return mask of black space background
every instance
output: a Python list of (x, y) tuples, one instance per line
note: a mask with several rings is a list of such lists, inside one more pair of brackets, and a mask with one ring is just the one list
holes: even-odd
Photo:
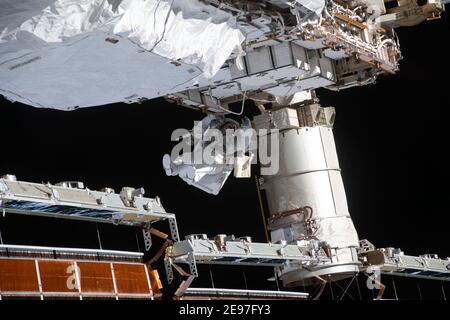
[[(447, 47), (450, 29), (450, 18), (448, 14), (442, 20), (428, 22), (416, 27), (398, 30), (404, 57), (401, 63), (401, 71), (396, 76), (381, 76), (376, 84), (337, 92), (319, 90), (318, 94), (324, 106), (333, 105), (337, 110), (335, 135), (350, 211), (361, 239), (366, 237), (378, 247), (395, 246), (410, 254), (436, 253), (443, 257), (450, 256), (448, 243), (449, 185), (449, 119), (450, 61)], [(119, 104), (67, 112), (33, 108), (0, 98), (0, 173), (16, 174), (19, 180), (54, 183), (66, 180), (83, 181), (91, 190), (109, 186), (119, 192), (122, 186), (144, 187), (149, 197), (159, 195), (167, 211), (177, 214), (179, 228), (182, 236), (193, 233), (249, 235), (256, 241), (264, 241), (264, 236), (254, 179), (229, 179), (218, 197), (209, 195), (184, 183), (178, 178), (165, 176), (161, 163), (162, 156), (171, 150), (170, 135), (175, 128), (191, 128), (194, 120), (202, 119), (202, 114), (170, 104), (161, 99), (131, 105)], [(98, 248), (95, 224), (49, 220), (39, 218), (19, 217), (8, 214), (0, 220), (3, 242), (11, 244), (51, 245)], [(135, 230), (129, 228), (100, 225), (103, 249), (137, 250)], [(220, 273), (214, 279), (229, 284), (228, 279)], [(250, 106), (247, 113), (255, 113), (255, 109)]]

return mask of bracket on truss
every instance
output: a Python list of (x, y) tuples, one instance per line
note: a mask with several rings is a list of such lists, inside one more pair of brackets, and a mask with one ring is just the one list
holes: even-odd
[[(143, 238), (144, 238), (145, 250), (146, 251), (148, 252), (151, 248), (152, 244), (152, 240), (151, 236), (154, 235), (159, 238), (163, 239), (172, 243), (168, 238), (169, 238), (167, 234), (156, 229), (151, 227), (151, 225), (147, 225), (142, 228)], [(180, 242), (179, 241), (179, 236), (177, 224), (176, 219), (177, 218), (173, 215), (173, 216), (168, 218), (169, 225), (172, 238), (173, 242)], [(167, 247), (167, 245), (163, 248)]]
[(173, 281), (174, 277), (172, 265), (172, 259), (167, 257), (164, 260), (164, 265), (166, 273), (167, 280), (170, 285)]
[(169, 218), (168, 218), (171, 234), (172, 238), (175, 242), (179, 242), (180, 240), (177, 224), (176, 217), (174, 216)]
[(178, 298), (182, 296), (186, 291), (189, 287), (195, 278), (198, 277), (198, 272), (194, 254), (192, 252), (187, 254), (187, 261), (189, 265), (189, 273), (187, 272), (181, 267), (173, 262), (172, 258), (166, 255), (166, 257), (164, 260), (164, 264), (168, 283), (170, 284), (173, 282), (174, 276), (173, 269), (175, 269), (181, 276), (188, 277), (183, 281), (178, 288), (175, 293), (175, 297)]
[(194, 277), (198, 277), (198, 272), (196, 263), (194, 253), (192, 252), (191, 251), (188, 255), (188, 259), (187, 259), (189, 266), (190, 270), (190, 274), (194, 276)]
[(147, 252), (151, 249), (152, 243), (150, 228), (144, 228), (142, 229), (144, 241), (145, 247), (145, 251), (147, 251)]
[(170, 284), (173, 280), (173, 268), (175, 268), (181, 275), (185, 276), (189, 276), (198, 277), (198, 272), (194, 254), (193, 252), (189, 252), (187, 255), (186, 263), (187, 262), (189, 266), (189, 272), (191, 273), (186, 273), (181, 267), (174, 263), (171, 257), (170, 257), (166, 254), (164, 261), (168, 283)]

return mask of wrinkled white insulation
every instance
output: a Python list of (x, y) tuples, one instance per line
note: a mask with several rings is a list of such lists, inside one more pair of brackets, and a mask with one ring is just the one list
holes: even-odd
[(35, 106), (71, 110), (77, 107), (101, 105), (117, 102), (133, 102), (143, 98), (153, 98), (192, 87), (199, 81), (210, 78), (215, 74), (234, 51), (239, 51), (245, 36), (236, 27), (235, 18), (225, 12), (194, 0), (0, 0), (0, 93), (9, 99)]

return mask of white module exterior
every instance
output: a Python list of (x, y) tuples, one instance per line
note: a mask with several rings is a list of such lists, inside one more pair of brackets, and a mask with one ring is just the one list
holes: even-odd
[[(332, 128), (317, 126), (319, 127), (309, 127), (287, 131), (280, 135), (280, 153), (284, 155), (280, 159), (280, 171), (275, 177), (266, 177), (265, 187), (268, 197), (270, 213), (274, 214), (309, 206), (313, 208), (313, 219), (319, 219), (319, 228), (315, 236), (321, 240), (326, 241), (332, 247), (359, 246), (359, 239), (351, 219), (348, 209), (345, 191), (340, 171), (333, 135)], [(273, 241), (284, 240), (293, 241), (280, 232), (273, 232)]]
[[(286, 130), (280, 133), (280, 168), (277, 175), (264, 177), (264, 184), (271, 216), (305, 207), (312, 207), (312, 213), (311, 218), (317, 229), (312, 236), (327, 243), (334, 250), (335, 256), (333, 263), (338, 266), (336, 270), (329, 266), (322, 270), (314, 270), (314, 273), (302, 271), (296, 266), (288, 266), (283, 270), (282, 278), (286, 285), (296, 286), (296, 282), (311, 278), (314, 274), (319, 275), (329, 275), (338, 272), (340, 276), (357, 271), (357, 260), (355, 254), (355, 248), (359, 247), (359, 239), (348, 210), (346, 196), (338, 161), (332, 128), (324, 126), (317, 126)], [(280, 219), (282, 227), (271, 231), (272, 242), (278, 242), (283, 240), (289, 243), (304, 239), (309, 235), (303, 217), (289, 216), (291, 217)]]

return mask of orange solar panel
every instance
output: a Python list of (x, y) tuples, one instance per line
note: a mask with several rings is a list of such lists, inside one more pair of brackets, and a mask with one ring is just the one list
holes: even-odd
[(75, 287), (70, 288), (70, 285), (68, 285), (69, 277), (72, 276), (73, 278), (73, 263), (66, 261), (61, 261), (41, 260), (39, 262), (39, 266), (42, 285), (44, 293), (47, 292), (71, 292), (75, 293), (79, 290)]
[(0, 291), (4, 293), (7, 292), (39, 292), (38, 278), (36, 273), (35, 260), (7, 259), (0, 259)]
[[(81, 296), (90, 297), (116, 297), (115, 284), (119, 297), (144, 297), (149, 298), (152, 293), (150, 284), (154, 284), (155, 293), (159, 293), (161, 286), (157, 272), (147, 269), (144, 264), (136, 264), (84, 261), (38, 260), (39, 275), (37, 271), (35, 259), (0, 258), (0, 295), (35, 296), (40, 294), (39, 281), (41, 281), (43, 298), (54, 296), (69, 296), (76, 298)], [(81, 286), (79, 291), (77, 277), (79, 277)], [(114, 273), (111, 268), (113, 264)]]
[(85, 262), (78, 262), (78, 267), (80, 268), (81, 288), (83, 293), (91, 292), (100, 293), (109, 293), (114, 294), (114, 287), (111, 267), (111, 263)]
[(161, 289), (163, 288), (161, 281), (159, 277), (159, 274), (157, 270), (148, 270), (152, 287), (153, 292), (156, 293), (161, 293)]
[(114, 271), (118, 293), (129, 294), (149, 294), (151, 293), (147, 276), (146, 274), (145, 265), (122, 264), (118, 264), (114, 263)]

